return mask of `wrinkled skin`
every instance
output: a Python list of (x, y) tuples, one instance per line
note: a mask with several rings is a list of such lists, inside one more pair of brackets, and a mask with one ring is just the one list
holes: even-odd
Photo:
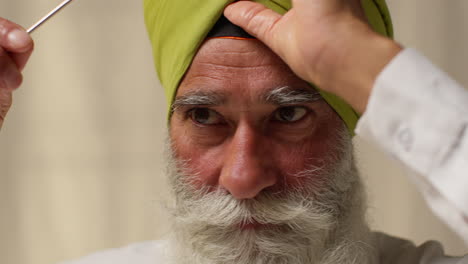
[[(280, 58), (259, 41), (250, 40), (210, 39), (203, 44), (181, 84), (176, 95), (176, 101), (194, 94), (215, 94), (219, 100), (215, 105), (177, 104), (170, 121), (170, 134), (173, 151), (177, 159), (186, 161), (185, 165), (190, 175), (196, 175), (191, 181), (197, 189), (206, 186), (225, 189), (237, 199), (252, 199), (265, 189), (282, 190), (292, 187), (299, 187), (305, 181), (296, 174), (311, 166), (321, 167), (333, 161), (337, 132), (344, 125), (339, 117), (323, 99), (311, 102), (287, 104), (275, 104), (262, 100), (271, 90), (280, 87), (289, 86), (292, 91), (315, 91), (307, 83), (296, 76)], [(325, 179), (308, 179), (318, 184)], [(284, 116), (293, 118), (285, 121)]]
[(0, 18), (0, 129), (2, 126), (6, 115), (12, 104), (12, 92), (20, 86), (23, 78), (21, 73), (28, 61), (33, 51), (34, 45), (32, 40), (22, 27), (12, 22), (2, 18)]

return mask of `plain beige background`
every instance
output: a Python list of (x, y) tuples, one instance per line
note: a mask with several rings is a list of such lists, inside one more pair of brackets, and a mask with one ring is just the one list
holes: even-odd
[[(25, 83), (15, 94), (15, 102), (0, 135), (0, 264), (51, 264), (81, 256), (105, 248), (122, 246), (132, 242), (161, 238), (167, 231), (167, 223), (162, 208), (167, 195), (164, 179), (163, 143), (165, 138), (165, 99), (154, 72), (150, 48), (144, 27), (140, 0), (78, 0), (34, 34), (36, 50), (25, 72)], [(394, 163), (377, 150), (358, 139), (356, 143), (360, 166), (370, 189), (370, 220), (375, 228), (393, 234), (409, 238), (418, 243), (431, 239), (442, 240), (450, 254), (461, 254), (468, 251), (461, 241), (431, 214), (412, 185)], [(468, 45), (468, 16), (468, 2), (463, 0), (390, 0), (389, 4), (394, 16), (396, 38), (405, 45), (417, 48), (466, 87), (468, 83), (468, 55), (465, 49)], [(58, 0), (0, 0), (0, 15), (27, 27), (61, 1)]]

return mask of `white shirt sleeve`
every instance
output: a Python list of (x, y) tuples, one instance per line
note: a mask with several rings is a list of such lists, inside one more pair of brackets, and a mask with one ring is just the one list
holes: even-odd
[(378, 77), (368, 103), (367, 109), (357, 126), (356, 133), (365, 139), (371, 140), (403, 164), (407, 169), (433, 211), (468, 244), (468, 91), (414, 50), (406, 49), (396, 56), (385, 68)]

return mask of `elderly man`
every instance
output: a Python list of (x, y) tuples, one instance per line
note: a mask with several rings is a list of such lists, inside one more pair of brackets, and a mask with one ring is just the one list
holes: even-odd
[[(444, 257), (439, 243), (429, 242), (417, 248), (409, 242), (370, 231), (365, 221), (366, 203), (362, 185), (354, 163), (351, 139), (358, 115), (339, 98), (316, 88), (307, 81), (310, 65), (287, 65), (288, 55), (264, 44), (224, 18), (222, 13), (228, 1), (147, 0), (145, 4), (147, 24), (153, 44), (158, 74), (170, 100), (169, 121), (170, 143), (168, 147), (169, 173), (176, 200), (173, 210), (174, 223), (173, 236), (167, 241), (145, 243), (93, 255), (70, 264), (218, 263), (318, 263), (322, 264), (343, 263), (433, 263), (465, 263), (463, 259)], [(325, 7), (323, 14), (341, 8), (351, 19), (343, 31), (329, 31), (344, 36), (349, 25), (370, 32), (364, 22), (367, 18), (374, 29), (385, 35), (391, 36), (391, 24), (383, 1), (363, 1), (363, 10), (358, 1), (330, 1), (316, 1), (320, 8), (309, 2), (308, 8), (313, 11)], [(17, 76), (31, 52), (32, 43), (19, 34), (10, 34), (3, 47), (14, 54), (7, 61)], [(367, 50), (369, 56), (377, 54), (386, 59), (356, 63), (359, 67), (371, 67), (377, 74), (401, 48), (386, 38), (380, 37), (372, 31), (377, 41), (377, 48)], [(245, 17), (272, 10), (282, 14), (292, 7), (290, 1), (259, 1), (270, 9), (256, 5), (246, 9)], [(361, 112), (367, 107), (358, 96), (342, 96)], [(322, 86), (327, 80), (334, 84), (342, 84), (341, 75), (336, 74), (337, 81), (321, 75), (314, 80)], [(5, 79), (5, 87), (13, 88), (20, 84), (19, 78)], [(346, 52), (351, 52), (354, 44), (337, 40)], [(364, 88), (372, 84), (373, 80), (362, 79), (359, 84)], [(342, 58), (323, 49), (320, 56)], [(225, 15), (238, 22), (243, 22), (228, 10)], [(295, 39), (285, 33), (281, 38), (287, 42)], [(18, 48), (14, 43), (19, 41), (31, 43)], [(388, 52), (372, 53), (381, 48)], [(16, 25), (3, 22), (11, 29)], [(9, 97), (10, 90), (3, 89), (4, 93)], [(269, 20), (272, 14), (260, 18)], [(312, 44), (310, 49), (320, 49)], [(8, 107), (1, 112), (3, 117)], [(262, 31), (257, 29), (255, 35)]]

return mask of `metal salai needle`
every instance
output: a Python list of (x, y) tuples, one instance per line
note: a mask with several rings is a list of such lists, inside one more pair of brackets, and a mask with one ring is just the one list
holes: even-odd
[(59, 5), (51, 11), (36, 23), (27, 30), (27, 31), (29, 34), (31, 33), (45, 22), (55, 15), (56, 14), (66, 6), (72, 2), (74, 0), (65, 0)]

